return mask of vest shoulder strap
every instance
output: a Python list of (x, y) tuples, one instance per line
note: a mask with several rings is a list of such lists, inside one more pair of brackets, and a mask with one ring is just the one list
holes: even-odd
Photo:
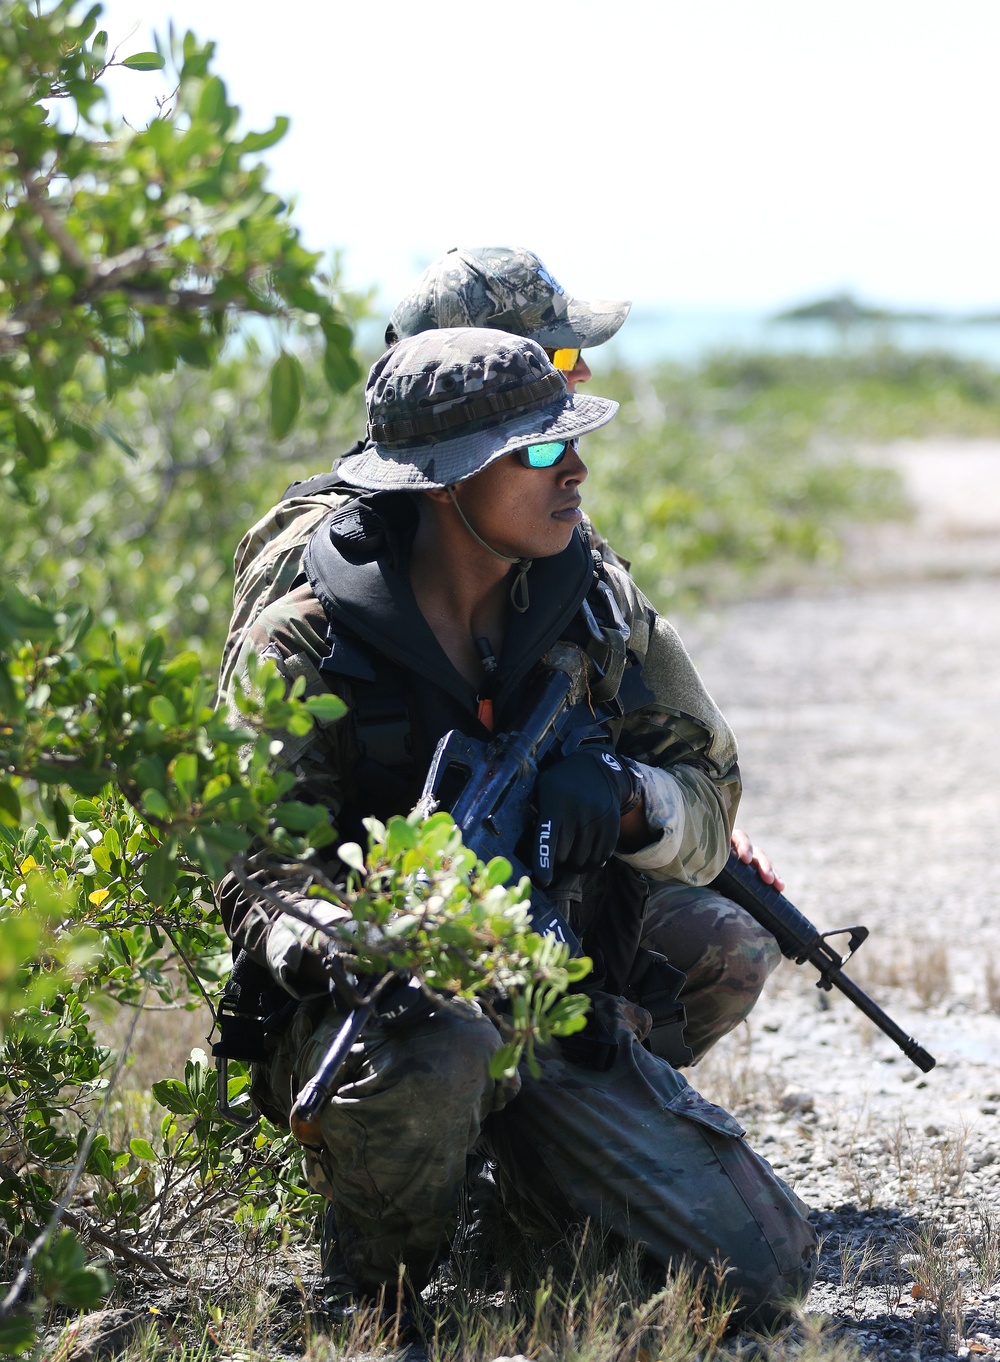
[(587, 651), (598, 672), (598, 679), (591, 684), (591, 698), (598, 703), (612, 703), (618, 695), (627, 659), (627, 646), (631, 631), (623, 616), (613, 589), (605, 562), (598, 550), (591, 550), (594, 566), (594, 578), (590, 589), (579, 610), (588, 634)]
[(362, 760), (375, 763), (405, 779), (414, 775), (412, 722), (403, 670), (380, 653), (340, 629), (336, 632), (328, 625), (329, 654), (320, 661), (319, 672), (338, 680), (346, 679), (349, 692), (349, 714)]

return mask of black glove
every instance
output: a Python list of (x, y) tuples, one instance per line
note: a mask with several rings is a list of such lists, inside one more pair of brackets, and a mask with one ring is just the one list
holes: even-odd
[(638, 801), (638, 780), (629, 763), (617, 756), (611, 747), (604, 745), (576, 751), (542, 772), (536, 783), (538, 818), (532, 855), (534, 878), (541, 887), (549, 887), (557, 870), (583, 874), (602, 866), (613, 853), (619, 839), (622, 808), (633, 808)]

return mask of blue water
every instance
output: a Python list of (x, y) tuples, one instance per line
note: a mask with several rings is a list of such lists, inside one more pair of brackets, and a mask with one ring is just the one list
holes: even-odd
[(942, 351), (1000, 366), (1000, 323), (920, 322), (887, 322), (857, 323), (845, 328), (826, 321), (777, 322), (752, 314), (646, 310), (636, 307), (618, 334), (601, 350), (603, 355), (631, 364), (660, 360), (694, 362), (713, 352), (727, 350), (824, 353), (850, 352), (888, 345), (907, 351)]
[[(822, 354), (857, 351), (889, 345), (906, 351), (943, 351), (1000, 367), (1000, 323), (918, 322), (855, 323), (845, 329), (827, 321), (775, 322), (759, 315), (741, 313), (655, 310), (636, 306), (617, 335), (600, 349), (600, 364), (617, 361), (636, 366), (659, 361), (693, 363), (716, 351), (804, 352)], [(359, 349), (373, 359), (381, 350), (386, 318), (368, 318), (357, 327)]]

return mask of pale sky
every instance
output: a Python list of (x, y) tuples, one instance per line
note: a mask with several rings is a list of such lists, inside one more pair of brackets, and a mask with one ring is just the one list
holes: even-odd
[[(106, 0), (103, 23), (124, 54), (146, 49), (169, 20), (217, 42), (216, 68), (253, 129), (284, 113), (293, 121), (285, 140), (266, 154), (275, 188), (296, 200), (296, 220), (310, 249), (344, 248), (349, 283), (378, 286), (382, 304), (391, 305), (426, 262), (453, 245), (520, 244), (536, 250), (570, 293), (676, 308), (769, 309), (846, 287), (879, 302), (972, 309), (1000, 307), (1000, 175), (998, 171), (1000, 4), (997, 0), (635, 0), (474, 4), (464, 0), (269, 0)], [(122, 71), (113, 88), (133, 119), (147, 116), (161, 77)]]

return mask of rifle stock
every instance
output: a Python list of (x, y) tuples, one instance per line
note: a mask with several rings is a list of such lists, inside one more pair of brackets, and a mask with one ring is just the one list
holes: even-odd
[(921, 1071), (929, 1072), (937, 1061), (886, 1014), (842, 969), (846, 961), (828, 942), (827, 937), (848, 933), (850, 939), (847, 959), (868, 936), (867, 927), (851, 927), (823, 934), (785, 897), (762, 880), (754, 867), (742, 861), (731, 852), (727, 864), (711, 886), (743, 908), (762, 926), (775, 937), (783, 954), (797, 963), (811, 963), (820, 973), (816, 986), (828, 991), (835, 986), (900, 1048)]

